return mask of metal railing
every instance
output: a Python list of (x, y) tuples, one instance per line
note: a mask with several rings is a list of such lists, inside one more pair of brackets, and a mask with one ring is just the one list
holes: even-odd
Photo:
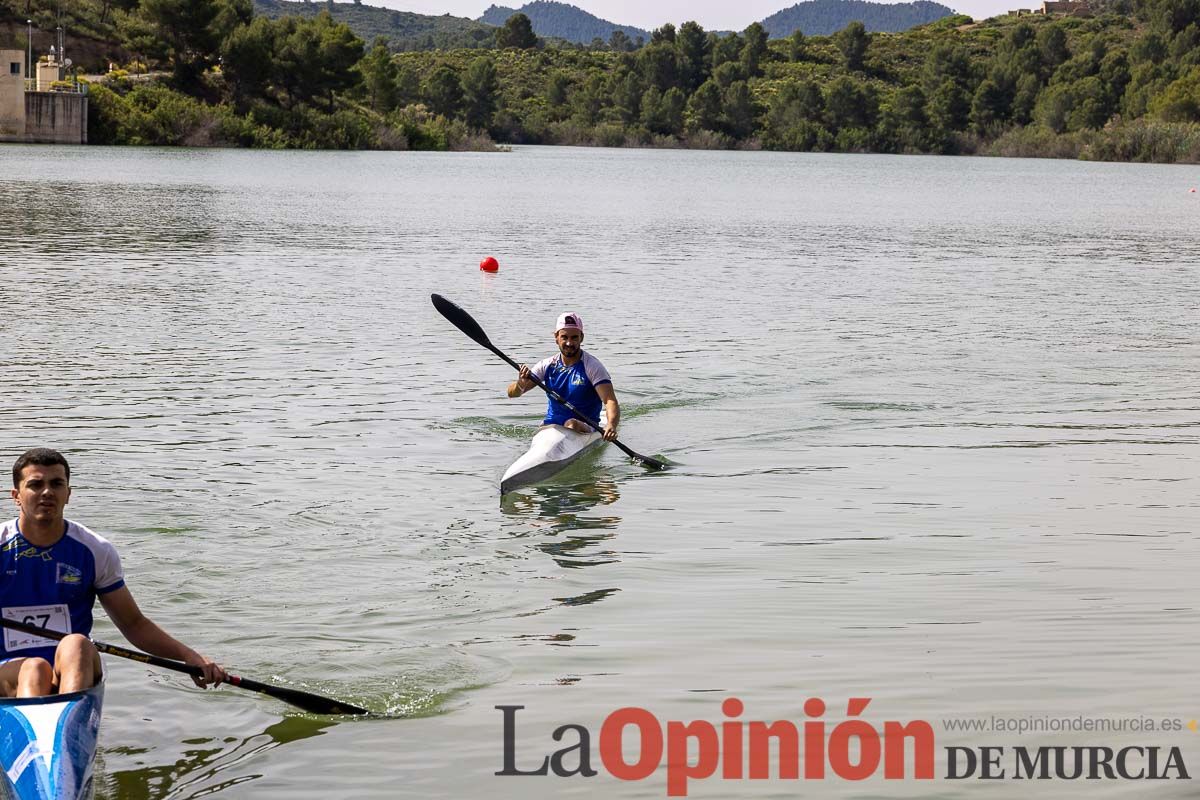
[(46, 91), (73, 94), (88, 94), (88, 84), (79, 80), (77, 76), (72, 75), (65, 78), (63, 80), (52, 82), (49, 87), (39, 90), (35, 79), (25, 78), (25, 92)]

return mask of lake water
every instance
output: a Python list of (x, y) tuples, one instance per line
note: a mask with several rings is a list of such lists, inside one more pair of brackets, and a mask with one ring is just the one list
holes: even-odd
[[(722, 700), (741, 698), (745, 720), (806, 722), (805, 700), (823, 698), (829, 731), (846, 719), (849, 698), (872, 698), (863, 721), (928, 721), (936, 734), (936, 780), (843, 780), (692, 780), (689, 797), (1002, 797), (1027, 788), (1011, 781), (946, 780), (947, 747), (1006, 746), (1029, 746), (1179, 746), (1190, 774), (1200, 773), (1200, 732), (966, 732), (946, 729), (949, 718), (1195, 719), (1200, 536), (1200, 193), (1200, 168), (1022, 160), (529, 148), (501, 154), (251, 152), (6, 146), (0, 150), (0, 304), (1, 456), (45, 443), (72, 460), (74, 495), (67, 514), (115, 541), (139, 604), (170, 632), (246, 676), (339, 697), (387, 715), (371, 720), (320, 719), (235, 688), (202, 694), (181, 677), (111, 657), (96, 794), (103, 798), (437, 798), (666, 797), (666, 769), (627, 783), (608, 775), (597, 752), (602, 721), (619, 708), (638, 705), (665, 720), (723, 722)], [(674, 461), (670, 471), (650, 474), (610, 447), (547, 484), (499, 500), (498, 477), (522, 451), (545, 405), (539, 398), (505, 399), (511, 368), (452, 328), (429, 304), (431, 291), (460, 303), (509, 356), (531, 362), (552, 353), (553, 318), (566, 309), (583, 315), (589, 348), (614, 374), (627, 446)], [(575, 723), (590, 730), (594, 778), (504, 777), (501, 705), (516, 706), (516, 766), (526, 771), (579, 737), (554, 728)], [(1194, 797), (1189, 781), (1054, 780), (1037, 784), (1038, 797)], [(477, 271), (486, 254), (502, 262), (496, 276)], [(94, 635), (124, 643), (105, 617)], [(638, 735), (627, 730), (626, 760), (636, 762)]]

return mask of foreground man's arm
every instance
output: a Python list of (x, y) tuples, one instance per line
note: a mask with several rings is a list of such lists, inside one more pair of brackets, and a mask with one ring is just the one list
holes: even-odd
[(192, 677), (197, 686), (216, 685), (225, 680), (227, 676), (223, 668), (172, 637), (142, 613), (128, 588), (123, 587), (99, 596), (100, 602), (116, 626), (132, 645), (151, 654), (178, 660), (203, 669), (203, 677)]
[(614, 441), (617, 437), (617, 431), (620, 420), (620, 408), (612, 385), (610, 381), (596, 386), (596, 391), (603, 402), (607, 421), (607, 426), (604, 431), (603, 438), (607, 441)]

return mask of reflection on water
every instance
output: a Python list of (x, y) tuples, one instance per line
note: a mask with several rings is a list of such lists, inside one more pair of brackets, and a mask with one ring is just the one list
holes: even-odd
[(617, 588), (609, 588), (590, 591), (571, 597), (563, 597), (553, 599), (565, 605), (586, 605), (598, 602), (615, 593), (621, 590)]
[[(207, 738), (183, 742), (195, 746), (174, 763), (106, 773), (103, 766), (107, 756), (119, 755), (136, 757), (149, 751), (141, 748), (113, 747), (102, 749), (97, 756), (96, 800), (139, 800), (143, 798), (190, 798), (215, 793), (261, 777), (260, 773), (249, 771), (251, 760), (282, 745), (318, 736), (335, 721), (296, 716), (285, 718), (258, 734), (244, 739), (229, 738), (222, 741)], [(231, 770), (239, 770), (238, 774), (225, 776)]]
[[(528, 528), (515, 535), (522, 536), (536, 535), (545, 539), (537, 542), (536, 547), (553, 558), (558, 565), (569, 569), (613, 563), (619, 560), (619, 552), (601, 546), (615, 536), (622, 518), (614, 514), (589, 513), (598, 507), (611, 505), (621, 498), (617, 483), (608, 475), (601, 475), (590, 481), (570, 484), (552, 483), (532, 486), (503, 496), (501, 508), (506, 517), (529, 522)], [(583, 602), (593, 602), (601, 598), (597, 597)], [(590, 461), (595, 457), (586, 457), (582, 461)], [(570, 472), (576, 472), (574, 464)]]

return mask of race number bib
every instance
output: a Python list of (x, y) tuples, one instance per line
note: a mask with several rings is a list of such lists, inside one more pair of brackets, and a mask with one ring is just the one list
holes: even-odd
[[(17, 607), (5, 608), (0, 611), (5, 619), (12, 620), (45, 629), (67, 634), (71, 633), (71, 624), (67, 606), (63, 604)], [(57, 641), (33, 635), (20, 631), (4, 628), (5, 648), (9, 654), (25, 649), (57, 646)]]

